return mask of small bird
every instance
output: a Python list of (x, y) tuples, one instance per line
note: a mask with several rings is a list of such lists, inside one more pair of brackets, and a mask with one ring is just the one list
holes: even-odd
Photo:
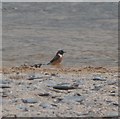
[(47, 65), (51, 65), (49, 64), (54, 65), (59, 65), (61, 62), (63, 58), (63, 54), (66, 53), (65, 51), (61, 50), (59, 50), (54, 57)]
[(32, 65), (32, 67), (39, 68), (43, 65), (56, 65), (56, 66), (60, 65), (61, 62), (63, 58), (63, 54), (67, 52), (64, 51), (62, 50), (59, 50), (54, 57), (49, 63), (45, 64), (36, 64)]

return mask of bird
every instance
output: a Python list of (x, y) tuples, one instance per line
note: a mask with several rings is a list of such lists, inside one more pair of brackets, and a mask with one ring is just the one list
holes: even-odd
[(50, 62), (46, 64), (41, 64), (43, 63), (37, 64), (32, 65), (32, 67), (39, 68), (43, 65), (54, 65), (59, 66), (62, 61), (63, 57), (63, 54), (66, 53), (66, 52), (62, 50), (58, 50), (56, 54), (53, 58), (54, 59), (50, 60)]
[(49, 63), (46, 64), (49, 65), (59, 65), (62, 61), (64, 52), (65, 54), (66, 52), (62, 50), (59, 50), (54, 57)]

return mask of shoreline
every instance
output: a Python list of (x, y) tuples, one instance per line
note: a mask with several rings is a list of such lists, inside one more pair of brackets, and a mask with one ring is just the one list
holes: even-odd
[(119, 98), (118, 89), (118, 73), (117, 68), (94, 67), (86, 67), (74, 68), (76, 67), (53, 68), (49, 67), (45, 68), (33, 68), (20, 66), (20, 67), (5, 68), (1, 74), (3, 79), (0, 86), (2, 86), (4, 90), (1, 90), (2, 98), (2, 107), (3, 117), (69, 117), (67, 116), (76, 117), (118, 117), (118, 96)]

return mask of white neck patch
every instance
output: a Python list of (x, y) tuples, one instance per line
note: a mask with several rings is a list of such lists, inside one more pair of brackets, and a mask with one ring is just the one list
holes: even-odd
[(64, 56), (60, 54), (58, 54), (60, 57), (61, 58)]

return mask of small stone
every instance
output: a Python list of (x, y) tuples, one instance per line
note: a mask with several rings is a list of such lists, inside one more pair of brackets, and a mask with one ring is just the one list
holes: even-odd
[(60, 103), (63, 99), (64, 98), (56, 98), (58, 99), (54, 99), (55, 104), (56, 103)]
[(52, 87), (55, 89), (64, 90), (77, 89), (79, 85), (80, 84), (73, 83), (75, 84), (70, 85), (72, 84), (66, 83), (60, 83), (62, 84), (58, 84)]
[(42, 96), (50, 96), (50, 94), (48, 93), (40, 93), (37, 95)]
[(111, 91), (111, 93), (115, 93), (115, 91)]
[(49, 75), (50, 74), (46, 72), (45, 75)]
[(93, 90), (96, 90), (97, 91), (101, 89), (103, 87), (100, 85), (95, 85)]
[(113, 105), (118, 106), (119, 106), (119, 104), (114, 102)]
[(81, 103), (84, 99), (84, 97), (83, 96), (73, 95), (68, 95), (70, 96), (65, 96), (62, 102), (67, 102), (65, 103), (71, 102), (69, 103), (77, 102)]
[(106, 81), (106, 79), (101, 77), (96, 77), (92, 79), (95, 81)]
[(30, 76), (26, 79), (28, 80), (41, 79), (44, 77), (40, 76), (42, 77), (33, 75), (31, 76)]
[(9, 84), (11, 82), (7, 80), (2, 79), (4, 80), (0, 79), (0, 84)]
[(56, 74), (54, 73), (52, 73), (51, 76), (56, 76)]
[(1, 85), (0, 83), (0, 88), (12, 88), (8, 85), (3, 84)]
[(38, 101), (37, 100), (32, 98), (27, 98), (29, 99), (22, 99), (22, 102), (27, 103), (37, 103)]
[(111, 94), (108, 96), (117, 96), (115, 94)]
[(23, 106), (18, 106), (17, 104), (16, 109), (18, 109), (24, 111), (28, 111), (27, 107)]
[(42, 106), (44, 108), (48, 108), (48, 109), (52, 108), (52, 105), (47, 103), (41, 103), (40, 106)]
[(116, 85), (117, 83), (117, 81), (113, 81), (109, 80), (107, 82), (108, 85)]

